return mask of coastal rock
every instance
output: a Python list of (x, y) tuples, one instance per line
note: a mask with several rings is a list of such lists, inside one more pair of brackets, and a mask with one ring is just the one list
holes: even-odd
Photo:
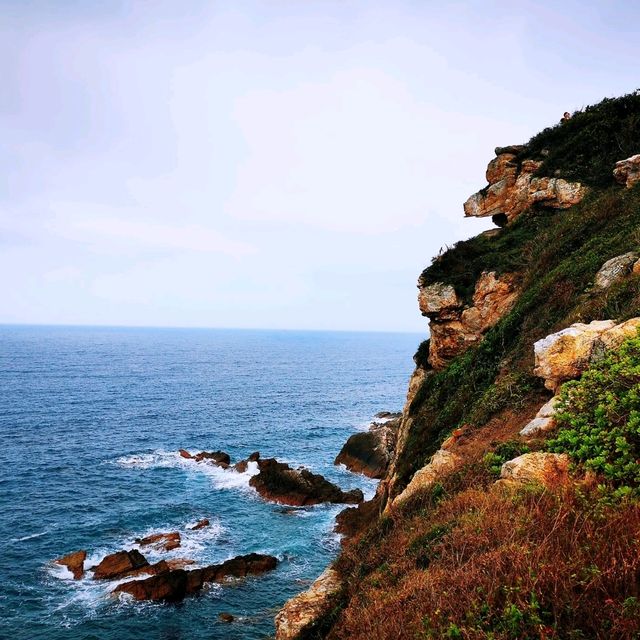
[(171, 532), (167, 533), (160, 533), (137, 539), (134, 541), (141, 546), (152, 546), (165, 551), (169, 551), (181, 546), (181, 537), (179, 532)]
[(233, 467), (238, 473), (244, 473), (248, 470), (249, 462), (257, 462), (260, 458), (260, 452), (254, 452), (245, 460), (240, 461), (236, 463)]
[(520, 432), (520, 436), (528, 437), (537, 436), (553, 429), (556, 425), (555, 412), (556, 414), (556, 406), (559, 400), (559, 396), (555, 396), (543, 405), (536, 415)]
[(594, 285), (597, 288), (604, 289), (609, 287), (613, 284), (624, 280), (632, 271), (640, 256), (635, 252), (629, 252), (613, 258), (605, 262), (595, 276)]
[(416, 472), (407, 486), (393, 501), (393, 506), (400, 506), (414, 496), (430, 487), (443, 476), (453, 471), (460, 461), (460, 456), (446, 450), (439, 449), (432, 457), (429, 463)]
[(381, 502), (380, 496), (376, 495), (372, 500), (365, 501), (354, 507), (348, 507), (341, 511), (336, 517), (336, 525), (334, 529), (337, 533), (344, 535), (346, 539), (350, 538), (362, 530), (372, 522), (379, 515)]
[(187, 459), (191, 459), (193, 458), (192, 454), (184, 449), (179, 449), (179, 451), (178, 452), (181, 457)]
[(419, 280), (419, 293), (418, 300), (421, 313), (425, 316), (436, 316), (444, 320), (447, 317), (455, 317), (455, 312), (462, 307), (463, 303), (455, 291), (454, 287), (440, 282), (428, 285), (422, 285)]
[(398, 417), (382, 423), (374, 423), (370, 426), (369, 431), (353, 434), (347, 441), (336, 458), (334, 464), (344, 464), (350, 471), (363, 474), (371, 478), (379, 479), (383, 477), (389, 465), (394, 449), (400, 421)]
[(616, 181), (621, 184), (629, 188), (631, 187), (640, 180), (640, 154), (637, 154), (626, 159), (616, 162), (613, 174)]
[(195, 561), (187, 558), (172, 558), (164, 561), (168, 569), (172, 570), (179, 569), (183, 569), (187, 567), (195, 564)]
[[(430, 334), (428, 362), (436, 370), (443, 368), (451, 360), (482, 339), (483, 334), (497, 323), (514, 305), (518, 295), (515, 274), (503, 274), (499, 278), (495, 272), (483, 272), (477, 282), (472, 300), (472, 306), (463, 309), (456, 295), (458, 306), (443, 306), (443, 312), (429, 311), (430, 325)], [(430, 289), (436, 285), (423, 286), (418, 280), (420, 308), (424, 315), (423, 291)], [(429, 309), (437, 309), (435, 302)], [(441, 283), (437, 283), (441, 287), (445, 287)]]
[(230, 577), (238, 578), (260, 574), (275, 568), (278, 560), (272, 556), (253, 553), (231, 559), (221, 564), (198, 569), (187, 570), (183, 569), (170, 569), (149, 578), (127, 582), (119, 585), (114, 589), (113, 593), (127, 593), (137, 600), (144, 600), (174, 602), (178, 602), (186, 596), (201, 590), (206, 583), (221, 582)]
[(603, 356), (607, 349), (617, 348), (626, 338), (636, 335), (640, 324), (640, 318), (634, 318), (617, 325), (613, 320), (593, 321), (589, 324), (577, 323), (565, 329), (537, 341), (534, 345), (535, 363), (534, 374), (544, 379), (547, 388), (555, 392), (564, 381), (579, 377), (591, 364)]
[(258, 461), (259, 473), (250, 479), (250, 484), (263, 498), (283, 504), (295, 506), (312, 505), (326, 502), (333, 503), (349, 503), (356, 504), (363, 500), (363, 493), (358, 489), (345, 492), (319, 474), (314, 474), (306, 469), (293, 470), (286, 464), (271, 458)]
[(539, 483), (549, 487), (566, 483), (568, 479), (569, 457), (565, 454), (538, 452), (524, 454), (512, 460), (506, 462), (502, 465), (500, 479), (520, 483), (528, 483), (532, 482)]
[(218, 614), (218, 618), (221, 622), (230, 623), (234, 621), (236, 617), (229, 613), (226, 612), (222, 612)]
[(230, 463), (230, 457), (227, 453), (220, 451), (210, 452), (202, 451), (193, 456), (196, 462), (207, 461), (227, 469)]
[(209, 526), (211, 522), (206, 518), (204, 518), (194, 525), (189, 528), (192, 530), (200, 530)]
[(73, 575), (74, 579), (78, 580), (82, 578), (84, 574), (84, 564), (87, 554), (86, 550), (80, 550), (65, 555), (59, 558), (55, 561), (57, 564), (65, 566)]
[[(536, 160), (528, 159), (518, 162), (516, 153), (521, 153), (524, 149), (516, 146), (495, 149), (499, 153), (488, 165), (486, 175), (488, 186), (470, 197), (464, 204), (465, 217), (505, 216), (507, 222), (511, 222), (521, 213), (535, 203), (540, 203), (547, 207), (565, 209), (581, 201), (585, 193), (585, 189), (579, 182), (570, 182), (558, 177), (538, 177), (534, 175), (542, 163)], [(520, 148), (519, 152), (512, 152), (515, 148)]]
[(149, 564), (145, 557), (138, 551), (134, 549), (129, 551), (124, 550), (108, 555), (95, 567), (93, 577), (95, 579), (109, 579), (113, 580), (122, 578), (134, 571), (144, 567), (148, 567)]
[(328, 567), (307, 591), (299, 594), (288, 601), (276, 616), (275, 620), (276, 630), (276, 640), (297, 640), (304, 632), (309, 632), (315, 622), (322, 616), (329, 611), (341, 589), (341, 581), (337, 571)]

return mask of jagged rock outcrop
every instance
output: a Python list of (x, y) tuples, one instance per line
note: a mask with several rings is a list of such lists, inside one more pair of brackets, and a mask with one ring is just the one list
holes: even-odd
[(416, 472), (407, 486), (392, 502), (393, 507), (399, 506), (404, 503), (417, 494), (432, 486), (438, 479), (454, 470), (457, 465), (460, 461), (460, 457), (450, 451), (443, 449), (439, 449), (432, 457), (429, 463)]
[(514, 273), (499, 276), (494, 272), (483, 272), (476, 284), (471, 306), (463, 308), (463, 302), (451, 285), (441, 283), (427, 284), (420, 279), (418, 283), (419, 293), (419, 306), (422, 314), (429, 317), (430, 338), (428, 362), (435, 369), (441, 369), (451, 360), (482, 339), (483, 334), (500, 320), (513, 306), (517, 298), (518, 290)]
[(338, 574), (333, 568), (328, 568), (319, 577), (308, 590), (299, 594), (287, 602), (277, 615), (275, 619), (276, 631), (276, 640), (295, 640), (300, 637), (303, 632), (307, 632), (320, 617), (329, 611), (341, 589), (341, 582)]
[(143, 538), (138, 538), (134, 541), (141, 546), (152, 546), (160, 550), (169, 551), (181, 546), (181, 537), (179, 532), (169, 532), (167, 533), (159, 533), (150, 535)]
[(108, 555), (95, 567), (93, 575), (94, 579), (108, 579), (113, 580), (122, 578), (139, 569), (150, 566), (147, 560), (138, 550), (134, 549), (129, 551), (124, 550)]
[(470, 197), (464, 204), (465, 217), (482, 217), (493, 216), (497, 223), (501, 219), (510, 223), (521, 213), (535, 203), (540, 203), (547, 207), (558, 209), (565, 209), (581, 201), (585, 193), (585, 189), (579, 182), (570, 182), (558, 177), (538, 177), (534, 175), (543, 162), (530, 159), (518, 160), (524, 148), (515, 146), (496, 149), (496, 156), (488, 165), (486, 175), (488, 186)]
[(126, 593), (138, 600), (177, 602), (202, 589), (205, 584), (215, 582), (221, 582), (230, 577), (245, 577), (249, 575), (257, 575), (276, 568), (277, 560), (274, 556), (253, 553), (243, 556), (239, 556), (217, 565), (213, 565), (200, 569), (187, 570), (183, 569), (167, 570), (145, 579), (131, 581), (118, 585), (112, 593)]
[(80, 550), (65, 555), (59, 558), (55, 562), (58, 564), (66, 567), (73, 575), (74, 579), (78, 580), (82, 578), (84, 574), (84, 564), (87, 554), (86, 550)]
[(640, 268), (639, 254), (633, 251), (613, 258), (605, 262), (596, 274), (594, 281), (594, 286), (599, 289), (605, 289), (618, 282), (622, 281), (636, 269), (636, 263)]
[(371, 424), (368, 431), (354, 434), (349, 438), (335, 459), (334, 464), (344, 464), (350, 471), (363, 474), (371, 478), (378, 479), (383, 477), (389, 465), (395, 447), (400, 418), (394, 418), (382, 423), (375, 422)]
[(345, 492), (336, 485), (326, 480), (323, 476), (313, 473), (306, 469), (293, 469), (286, 464), (271, 458), (258, 461), (259, 473), (250, 479), (250, 485), (264, 498), (278, 503), (296, 506), (312, 505), (326, 502), (331, 503), (357, 504), (363, 501), (363, 494), (361, 490), (357, 489)]
[(617, 325), (613, 320), (593, 321), (589, 324), (577, 323), (565, 329), (541, 339), (534, 344), (535, 361), (534, 374), (544, 379), (546, 387), (555, 392), (563, 382), (579, 377), (591, 364), (603, 356), (606, 350), (618, 347), (624, 340), (637, 334), (640, 323), (640, 317), (631, 319)]
[(629, 188), (631, 187), (640, 180), (640, 154), (636, 154), (626, 159), (616, 162), (613, 174), (616, 181), (621, 184)]
[(502, 482), (517, 483), (538, 483), (551, 487), (568, 482), (569, 460), (567, 454), (562, 454), (542, 452), (525, 453), (512, 460), (506, 462), (502, 465), (500, 477)]
[(520, 436), (528, 437), (537, 436), (553, 429), (556, 425), (555, 413), (557, 404), (559, 400), (559, 396), (555, 396), (543, 405), (536, 415), (520, 432)]

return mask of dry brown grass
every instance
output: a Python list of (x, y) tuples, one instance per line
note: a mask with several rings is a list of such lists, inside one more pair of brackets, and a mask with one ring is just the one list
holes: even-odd
[[(511, 494), (489, 485), (479, 469), (461, 475), (468, 488), (439, 501), (425, 497), (422, 506), (414, 504), (412, 513), (397, 514), (346, 547), (341, 560), (341, 570), (347, 575), (351, 599), (328, 637), (355, 640), (420, 638), (515, 639), (587, 638), (624, 640), (640, 637), (640, 506), (636, 503), (610, 504), (598, 496), (596, 488), (567, 489), (561, 494), (530, 488)], [(473, 481), (483, 486), (472, 488)]]

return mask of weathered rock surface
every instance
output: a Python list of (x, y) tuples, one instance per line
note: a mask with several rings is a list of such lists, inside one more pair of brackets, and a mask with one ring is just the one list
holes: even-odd
[(400, 419), (394, 418), (382, 423), (373, 423), (367, 432), (361, 432), (351, 435), (336, 458), (334, 464), (344, 464), (350, 471), (363, 474), (371, 478), (379, 479), (383, 477), (389, 465), (395, 446)]
[(556, 425), (555, 414), (559, 396), (555, 396), (543, 405), (534, 418), (520, 431), (520, 435), (527, 437), (537, 436), (553, 429)]
[(194, 525), (189, 528), (192, 530), (200, 530), (209, 526), (210, 522), (207, 518), (203, 518), (198, 522)]
[(160, 533), (136, 539), (135, 542), (141, 546), (152, 546), (165, 551), (169, 551), (181, 546), (181, 537), (179, 532), (169, 532), (167, 533)]
[(460, 461), (460, 457), (450, 451), (439, 449), (432, 457), (429, 463), (416, 472), (407, 486), (393, 501), (393, 506), (398, 506), (404, 503), (417, 494), (427, 489), (442, 477), (453, 471)]
[(221, 582), (230, 577), (237, 578), (260, 574), (275, 568), (278, 560), (272, 556), (252, 553), (244, 556), (239, 556), (218, 565), (213, 565), (200, 569), (185, 570), (181, 569), (167, 570), (149, 578), (127, 582), (119, 585), (114, 589), (114, 593), (127, 593), (137, 600), (145, 600), (175, 602), (182, 600), (186, 596), (199, 591), (206, 583)]
[(614, 284), (623, 280), (632, 273), (635, 263), (639, 261), (640, 256), (635, 252), (628, 252), (628, 253), (615, 257), (605, 262), (595, 276), (594, 286), (601, 289), (607, 288)]
[(489, 185), (469, 198), (464, 205), (465, 216), (481, 217), (492, 216), (505, 216), (507, 222), (511, 222), (521, 213), (535, 203), (540, 203), (548, 207), (559, 209), (565, 209), (581, 201), (585, 193), (585, 189), (580, 183), (567, 181), (558, 177), (539, 177), (533, 176), (543, 163), (529, 159), (518, 162), (517, 155), (521, 151), (513, 152), (516, 147), (496, 148), (497, 156), (488, 165), (486, 175)]
[(588, 324), (578, 323), (534, 343), (535, 363), (534, 374), (545, 379), (545, 386), (554, 392), (565, 381), (579, 377), (591, 364), (603, 356), (607, 349), (617, 348), (626, 338), (636, 335), (640, 324), (640, 318), (634, 318), (617, 325), (613, 320), (593, 321)]
[(233, 467), (236, 471), (240, 473), (244, 473), (248, 470), (250, 462), (257, 462), (260, 458), (260, 452), (254, 452), (246, 460), (242, 460), (236, 463)]
[(276, 640), (296, 640), (304, 632), (308, 632), (315, 622), (331, 608), (341, 588), (341, 582), (338, 574), (333, 568), (327, 568), (307, 591), (299, 594), (287, 602), (277, 615), (275, 619), (276, 631)]
[(193, 457), (191, 453), (184, 449), (179, 449), (179, 451), (178, 452), (181, 457), (187, 459), (192, 459)]
[(372, 500), (365, 501), (354, 507), (348, 507), (339, 513), (336, 517), (336, 522), (335, 531), (343, 535), (348, 539), (362, 530), (374, 520), (379, 515), (381, 502), (380, 496), (376, 495)]
[(629, 188), (631, 187), (640, 180), (640, 154), (637, 154), (626, 159), (616, 162), (613, 174), (617, 182)]
[(279, 463), (275, 458), (261, 459), (258, 463), (260, 472), (250, 479), (250, 486), (254, 487), (262, 497), (275, 502), (295, 506), (312, 505), (326, 502), (337, 503), (357, 504), (363, 500), (362, 490), (356, 489), (346, 492), (320, 475), (314, 474), (306, 469), (293, 469), (284, 463)]
[(554, 486), (568, 482), (569, 457), (565, 454), (538, 452), (524, 454), (503, 464), (501, 470), (500, 479), (520, 483), (540, 483), (546, 486)]
[(87, 554), (86, 550), (80, 550), (65, 555), (59, 558), (55, 562), (58, 564), (66, 567), (73, 575), (74, 579), (78, 580), (82, 578), (84, 574), (84, 564)]
[(145, 557), (138, 551), (134, 549), (129, 551), (124, 550), (106, 556), (94, 569), (94, 579), (110, 579), (112, 580), (119, 579), (128, 575), (133, 571), (150, 566)]
[[(481, 340), (484, 333), (498, 322), (514, 305), (518, 295), (514, 274), (504, 274), (498, 278), (495, 272), (483, 272), (476, 284), (471, 307), (463, 308), (462, 303), (451, 286), (440, 283), (425, 286), (420, 278), (418, 283), (420, 308), (423, 314), (428, 316), (430, 320), (429, 364), (435, 369), (441, 369), (452, 359), (464, 352), (467, 348)], [(436, 290), (445, 292), (441, 303), (435, 294)]]
[(212, 463), (225, 468), (230, 464), (230, 456), (226, 453), (221, 451), (209, 452), (203, 451), (196, 454), (193, 458), (198, 462), (205, 461), (205, 460)]

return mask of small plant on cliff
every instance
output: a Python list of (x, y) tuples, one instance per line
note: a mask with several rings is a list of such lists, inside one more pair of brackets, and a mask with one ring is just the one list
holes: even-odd
[(549, 446), (552, 451), (568, 453), (572, 459), (601, 475), (618, 487), (630, 487), (637, 491), (640, 487), (640, 378), (640, 336), (625, 341), (620, 348), (609, 353), (604, 359), (590, 367), (579, 380), (566, 383), (562, 389), (557, 420), (560, 430)]

